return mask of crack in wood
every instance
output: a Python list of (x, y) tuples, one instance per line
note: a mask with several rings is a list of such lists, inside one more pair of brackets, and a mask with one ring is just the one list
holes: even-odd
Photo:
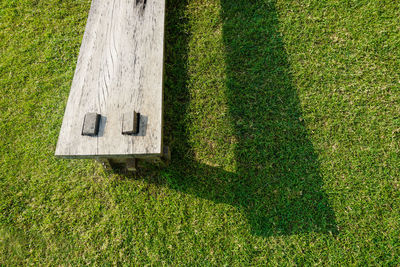
[(136, 5), (139, 6), (137, 5), (142, 5), (142, 8), (145, 9), (147, 0), (136, 0)]

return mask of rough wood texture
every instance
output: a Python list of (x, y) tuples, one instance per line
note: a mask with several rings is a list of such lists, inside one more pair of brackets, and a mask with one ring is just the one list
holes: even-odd
[[(165, 12), (165, 0), (93, 0), (89, 15), (77, 65), (60, 133), (55, 156), (74, 158), (86, 158), (140, 156), (160, 155), (162, 151), (162, 113), (163, 79), (164, 28)], [(141, 113), (139, 134), (132, 136), (122, 134), (122, 114), (135, 111)], [(98, 137), (81, 136), (85, 113), (93, 112), (101, 114), (101, 119)]]

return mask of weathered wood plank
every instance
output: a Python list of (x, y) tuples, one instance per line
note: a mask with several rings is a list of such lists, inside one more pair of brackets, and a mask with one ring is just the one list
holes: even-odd
[[(165, 11), (165, 0), (93, 0), (89, 15), (74, 77), (56, 149), (56, 156), (65, 157), (88, 158), (161, 155), (162, 151), (162, 114), (163, 80), (164, 29)], [(135, 110), (141, 114), (139, 131), (137, 135), (122, 135), (122, 124), (123, 114)], [(97, 137), (82, 136), (82, 127), (85, 114), (91, 112), (101, 114), (101, 120)]]

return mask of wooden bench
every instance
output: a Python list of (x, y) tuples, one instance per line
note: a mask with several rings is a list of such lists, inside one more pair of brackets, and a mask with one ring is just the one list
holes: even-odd
[(59, 157), (68, 158), (93, 158), (109, 164), (121, 163), (125, 164), (129, 170), (136, 170), (137, 159), (149, 159), (159, 161), (168, 154), (168, 149), (164, 149), (162, 136), (163, 116), (162, 112), (163, 102), (163, 67), (165, 8), (165, 0), (93, 0), (91, 7), (67, 104), (55, 154)]

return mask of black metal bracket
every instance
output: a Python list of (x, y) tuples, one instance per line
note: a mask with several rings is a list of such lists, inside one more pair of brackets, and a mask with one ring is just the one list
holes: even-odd
[(82, 135), (87, 136), (97, 136), (97, 135), (99, 131), (99, 127), (101, 116), (100, 114), (94, 113), (87, 113), (84, 118), (84, 120), (82, 130)]
[(132, 135), (137, 134), (139, 133), (140, 117), (140, 113), (138, 113), (135, 111), (131, 112), (130, 112), (123, 114), (122, 127), (122, 134), (127, 135)]

